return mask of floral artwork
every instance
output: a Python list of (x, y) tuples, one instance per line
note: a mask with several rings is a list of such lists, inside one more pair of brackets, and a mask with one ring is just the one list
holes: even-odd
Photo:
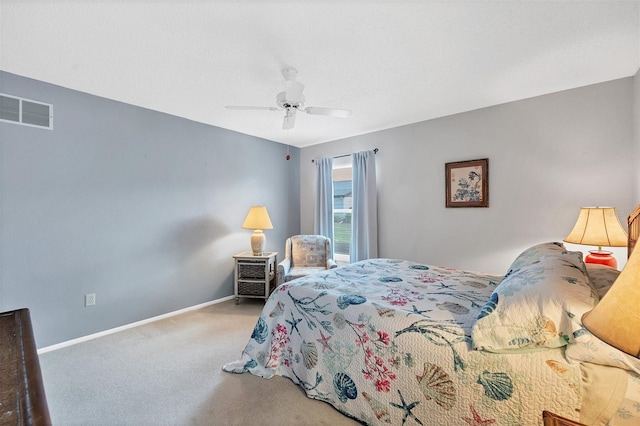
[(451, 163), (446, 163), (445, 167), (446, 175), (446, 207), (488, 207), (488, 159), (482, 159), (480, 160), (475, 160)]
[(453, 198), (454, 201), (482, 201), (482, 191), (481, 182), (482, 184), (481, 169), (480, 165), (473, 167), (461, 168), (452, 170), (451, 182), (452, 186), (456, 188)]

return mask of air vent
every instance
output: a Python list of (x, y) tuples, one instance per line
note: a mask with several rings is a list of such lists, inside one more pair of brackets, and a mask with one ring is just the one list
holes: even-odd
[(53, 105), (4, 94), (0, 94), (0, 121), (29, 126), (49, 129), (53, 129)]

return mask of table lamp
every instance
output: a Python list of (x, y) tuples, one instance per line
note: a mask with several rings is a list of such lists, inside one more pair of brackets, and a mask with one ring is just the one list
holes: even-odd
[(244, 221), (242, 228), (247, 229), (253, 229), (254, 231), (251, 237), (251, 247), (254, 256), (260, 256), (263, 254), (266, 242), (266, 237), (262, 230), (267, 229), (274, 229), (265, 206), (252, 206)]
[(602, 246), (611, 247), (627, 247), (627, 235), (618, 218), (614, 207), (584, 207), (580, 209), (579, 216), (573, 229), (570, 233), (564, 240), (565, 242), (584, 245), (598, 246), (598, 250), (590, 250), (588, 255), (584, 258), (586, 263), (594, 263), (607, 265), (617, 269), (617, 261), (610, 251), (602, 250)]
[(601, 340), (636, 358), (640, 358), (640, 314), (639, 308), (640, 304), (640, 249), (636, 248), (631, 254), (625, 266), (612, 286), (599, 302), (594, 309), (584, 314), (582, 318), (582, 323), (590, 332)]

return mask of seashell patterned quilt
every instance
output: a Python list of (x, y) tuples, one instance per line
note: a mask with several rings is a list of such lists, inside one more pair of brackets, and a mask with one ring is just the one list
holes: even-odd
[(278, 375), (286, 377), (303, 388), (309, 397), (329, 403), (344, 414), (366, 424), (479, 425), (542, 425), (542, 410), (548, 410), (565, 417), (578, 420), (582, 397), (580, 364), (566, 362), (563, 348), (546, 348), (542, 350), (503, 354), (472, 349), (471, 332), (479, 313), (503, 277), (390, 259), (371, 259), (294, 280), (279, 286), (267, 301), (240, 359), (223, 366), (225, 371), (236, 373), (246, 372), (266, 378)]

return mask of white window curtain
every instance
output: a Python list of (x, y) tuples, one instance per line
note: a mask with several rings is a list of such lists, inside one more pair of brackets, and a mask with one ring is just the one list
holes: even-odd
[(377, 224), (377, 195), (375, 161), (375, 152), (371, 150), (352, 154), (353, 188), (352, 227), (350, 254), (351, 263), (361, 260), (378, 257)]
[[(314, 233), (317, 235), (322, 235), (331, 239), (332, 243), (332, 252), (333, 250), (333, 180), (332, 174), (333, 172), (333, 162), (332, 158), (322, 158), (315, 161), (317, 169), (317, 195), (314, 220)], [(330, 255), (333, 260), (333, 252)]]

